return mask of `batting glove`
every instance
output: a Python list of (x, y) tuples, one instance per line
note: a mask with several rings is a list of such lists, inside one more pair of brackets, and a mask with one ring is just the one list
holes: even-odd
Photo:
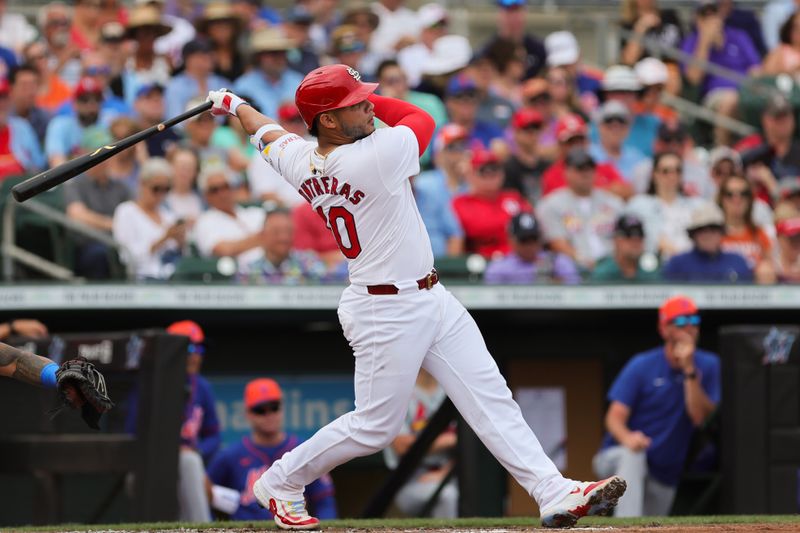
[(236, 116), (236, 110), (240, 105), (248, 103), (238, 96), (224, 88), (217, 91), (209, 91), (207, 101), (213, 102), (211, 113), (215, 115), (231, 115)]

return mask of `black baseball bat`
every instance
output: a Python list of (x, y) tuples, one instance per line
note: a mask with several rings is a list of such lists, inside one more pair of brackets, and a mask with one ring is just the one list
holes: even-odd
[(111, 145), (103, 146), (88, 154), (83, 155), (32, 177), (12, 188), (12, 195), (16, 201), (22, 202), (57, 186), (130, 147), (173, 126), (211, 109), (213, 102), (207, 101), (177, 116), (120, 140)]

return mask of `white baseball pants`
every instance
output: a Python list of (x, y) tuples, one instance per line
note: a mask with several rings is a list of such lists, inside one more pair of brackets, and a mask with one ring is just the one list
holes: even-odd
[(372, 454), (388, 446), (400, 431), (420, 366), (429, 371), (442, 386), (460, 413), (490, 451), (542, 508), (558, 502), (574, 488), (575, 482), (564, 478), (544, 452), (536, 436), (524, 420), (520, 410), (486, 345), (476, 324), (463, 306), (439, 283), (430, 290), (418, 290), (415, 281), (395, 284), (401, 291), (394, 295), (368, 295), (366, 287), (353, 285), (343, 291), (338, 312), (344, 334), (353, 350), (355, 359), (355, 409), (321, 428), (313, 437), (282, 457), (259, 480), (266, 492), (277, 499), (295, 501), (302, 500), (305, 486), (337, 466), (353, 458)]

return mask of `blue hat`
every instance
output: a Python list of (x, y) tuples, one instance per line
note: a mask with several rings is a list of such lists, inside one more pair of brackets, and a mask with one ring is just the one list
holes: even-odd
[(157, 91), (163, 94), (165, 88), (159, 84), (154, 82), (155, 83), (147, 83), (143, 85), (138, 88), (135, 94), (136, 99), (149, 95), (153, 91)]
[(496, 2), (498, 6), (505, 8), (524, 6), (526, 4), (526, 0), (497, 0)]
[(447, 84), (446, 93), (447, 96), (456, 96), (468, 92), (473, 92), (477, 91), (477, 86), (474, 80), (468, 76), (462, 73), (452, 76)]

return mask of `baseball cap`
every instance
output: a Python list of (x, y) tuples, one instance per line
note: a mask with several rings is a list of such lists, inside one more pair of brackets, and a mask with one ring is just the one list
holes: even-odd
[(176, 322), (170, 325), (166, 330), (169, 334), (189, 337), (190, 342), (196, 344), (204, 343), (205, 337), (203, 330), (196, 322), (189, 320), (185, 320)]
[(149, 96), (152, 92), (156, 91), (163, 94), (164, 90), (163, 86), (157, 83), (153, 82), (154, 83), (147, 83), (139, 87), (136, 92), (135, 98), (137, 99), (145, 96)]
[(184, 63), (188, 57), (194, 54), (201, 53), (210, 53), (213, 51), (211, 43), (206, 39), (195, 39), (188, 42), (183, 46), (182, 53), (182, 58)]
[(682, 142), (687, 138), (688, 133), (683, 125), (678, 122), (662, 122), (658, 129), (657, 135), (659, 140), (666, 142), (674, 142), (672, 141)]
[(540, 236), (540, 230), (538, 222), (532, 214), (523, 212), (518, 214), (511, 219), (509, 226), (509, 231), (512, 236), (519, 240), (532, 239), (538, 239)]
[(583, 118), (576, 114), (570, 114), (564, 116), (558, 120), (555, 130), (556, 139), (560, 142), (565, 142), (575, 137), (581, 136), (585, 138), (588, 134), (588, 128)]
[(630, 214), (623, 214), (617, 218), (614, 228), (614, 235), (624, 237), (632, 237), (636, 236), (640, 237), (644, 237), (644, 227), (642, 221), (637, 216)]
[(454, 123), (444, 124), (438, 131), (434, 143), (434, 149), (437, 152), (454, 143), (460, 141), (466, 141), (469, 137), (469, 132), (461, 125)]
[(614, 65), (605, 70), (601, 86), (603, 91), (624, 92), (633, 92), (641, 90), (642, 86), (634, 71), (631, 67), (623, 65)]
[(783, 95), (779, 93), (773, 93), (768, 99), (764, 111), (766, 115), (777, 116), (792, 112), (792, 106), (788, 99)]
[(617, 100), (608, 100), (599, 109), (597, 115), (597, 121), (602, 122), (615, 118), (624, 120), (626, 122), (630, 122), (631, 115), (629, 110), (625, 104)]
[(590, 167), (595, 167), (596, 163), (595, 161), (588, 151), (580, 147), (576, 147), (569, 150), (565, 159), (566, 166), (575, 168)]
[[(295, 42), (285, 36), (283, 32), (279, 29), (273, 28), (265, 28), (251, 34), (250, 39), (250, 50), (252, 53), (271, 52), (277, 52), (290, 50), (296, 46)], [(335, 40), (337, 29), (333, 34)]]
[(543, 94), (547, 94), (549, 90), (549, 86), (547, 80), (542, 78), (530, 78), (523, 83), (521, 89), (521, 95), (524, 100), (530, 100)]
[(435, 40), (433, 44), (433, 48), (430, 54), (423, 64), (421, 69), (423, 74), (432, 75), (439, 75), (454, 72), (464, 68), (469, 64), (473, 54), (472, 48), (467, 38), (460, 35), (444, 35)]
[(570, 31), (558, 31), (550, 34), (545, 38), (544, 44), (547, 54), (547, 62), (548, 66), (555, 67), (567, 65), (572, 65), (578, 62), (580, 54), (580, 49), (576, 38)]
[(244, 403), (246, 408), (249, 409), (263, 403), (282, 400), (282, 390), (275, 380), (268, 378), (260, 378), (248, 382), (245, 388), (244, 395)]
[(472, 155), (471, 162), (473, 169), (478, 169), (486, 165), (494, 163), (500, 163), (498, 156), (493, 152), (487, 149), (481, 147), (473, 150)]
[(780, 236), (794, 237), (795, 236), (800, 235), (800, 217), (795, 217), (780, 221), (776, 225), (777, 234)]
[(447, 85), (446, 92), (446, 96), (457, 96), (469, 93), (473, 93), (477, 91), (477, 85), (473, 79), (465, 74), (461, 73), (451, 77)]
[(279, 120), (284, 121), (289, 121), (297, 118), (301, 118), (299, 110), (293, 102), (284, 102), (278, 109), (277, 115)]
[(710, 227), (715, 227), (724, 228), (724, 215), (720, 208), (715, 203), (707, 202), (692, 211), (690, 221), (687, 227), (687, 233), (691, 233), (699, 229)]
[(102, 87), (96, 79), (89, 77), (85, 77), (80, 79), (77, 85), (76, 85), (74, 94), (75, 98), (79, 98), (87, 94), (91, 94), (102, 95), (103, 91)]
[(660, 85), (666, 84), (669, 76), (668, 69), (664, 62), (654, 57), (649, 57), (643, 59), (635, 64), (634, 71), (640, 83), (645, 86)]
[(421, 28), (429, 28), (443, 22), (446, 23), (448, 19), (447, 10), (441, 5), (437, 3), (430, 3), (421, 6), (417, 12), (417, 18)]
[(514, 129), (521, 129), (536, 124), (540, 126), (543, 124), (543, 118), (540, 112), (535, 109), (523, 107), (517, 110), (513, 115), (511, 122)]
[(4, 78), (0, 78), (0, 95), (8, 95), (10, 92), (10, 86), (8, 80)]
[(698, 314), (698, 308), (694, 301), (688, 296), (678, 295), (665, 300), (659, 308), (659, 323), (663, 325), (668, 323), (679, 316)]
[(727, 146), (718, 146), (709, 152), (709, 168), (713, 168), (719, 163), (726, 160), (731, 161), (737, 169), (741, 170), (743, 166), (741, 155), (738, 152)]
[(784, 199), (797, 194), (800, 194), (800, 177), (795, 176), (793, 177), (784, 177), (779, 180), (778, 185), (779, 196)]

